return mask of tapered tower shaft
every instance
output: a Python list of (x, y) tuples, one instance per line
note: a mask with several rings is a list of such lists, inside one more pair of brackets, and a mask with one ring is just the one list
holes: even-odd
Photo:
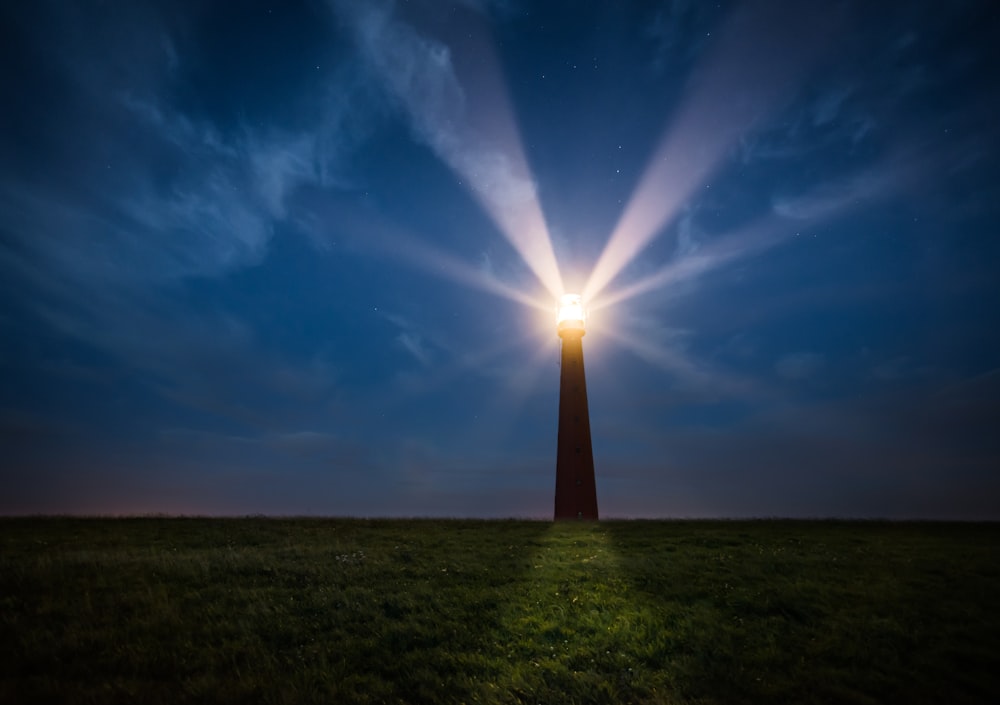
[(595, 476), (582, 345), (583, 327), (560, 327), (559, 334), (562, 340), (555, 500), (554, 519), (598, 520), (598, 512)]

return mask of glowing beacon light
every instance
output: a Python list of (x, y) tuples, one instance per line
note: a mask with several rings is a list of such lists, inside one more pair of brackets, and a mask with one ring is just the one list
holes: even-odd
[(557, 331), (561, 341), (561, 363), (554, 519), (559, 520), (575, 519), (598, 520), (598, 515), (595, 476), (582, 345), (582, 338), (585, 333), (585, 314), (581, 295), (567, 294), (560, 298), (557, 316)]
[(566, 294), (561, 297), (557, 313), (557, 329), (561, 337), (565, 331), (579, 331), (579, 335), (583, 335), (585, 331), (585, 313), (581, 296), (574, 294)]

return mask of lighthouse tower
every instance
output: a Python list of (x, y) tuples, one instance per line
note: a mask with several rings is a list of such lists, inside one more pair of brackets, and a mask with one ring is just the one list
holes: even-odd
[(582, 345), (582, 338), (585, 333), (585, 314), (580, 296), (569, 294), (561, 298), (557, 318), (557, 332), (562, 341), (555, 499), (554, 520), (573, 519), (598, 520), (597, 498)]

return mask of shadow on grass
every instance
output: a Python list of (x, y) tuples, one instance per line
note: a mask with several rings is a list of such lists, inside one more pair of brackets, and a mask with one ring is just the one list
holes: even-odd
[[(340, 695), (350, 702), (392, 702), (425, 703), (489, 701), (508, 676), (508, 663), (499, 657), (508, 629), (507, 619), (512, 597), (522, 593), (533, 555), (540, 549), (549, 524), (541, 522), (505, 521), (425, 521), (413, 522), (374, 522), (380, 536), (393, 537), (390, 558), (376, 574), (350, 584), (346, 613), (353, 624), (343, 643), (355, 643), (340, 667)], [(367, 605), (370, 614), (364, 614), (360, 606)]]
[(470, 701), (504, 676), (506, 665), (494, 658), (510, 591), (520, 584), (548, 523), (515, 522), (210, 519), (34, 520), (0, 523), (4, 551), (0, 559), (0, 702), (389, 702), (430, 703)]
[(1000, 612), (993, 597), (1000, 588), (996, 547), (1000, 529), (997, 525), (962, 525), (905, 523), (760, 521), (752, 522), (634, 522), (603, 522), (634, 607), (634, 647), (640, 670), (660, 673), (657, 679), (682, 701), (729, 703), (760, 702), (816, 703), (870, 702), (997, 702), (1000, 694), (996, 669), (1000, 655)]

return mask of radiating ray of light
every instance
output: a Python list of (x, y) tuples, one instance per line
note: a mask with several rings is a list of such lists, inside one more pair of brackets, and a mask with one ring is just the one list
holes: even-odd
[(852, 175), (843, 181), (828, 183), (805, 194), (783, 200), (775, 206), (775, 213), (737, 231), (720, 237), (704, 245), (694, 253), (670, 262), (660, 269), (622, 288), (601, 294), (588, 304), (588, 310), (595, 311), (621, 303), (637, 296), (694, 278), (738, 260), (753, 256), (783, 243), (801, 231), (813, 229), (830, 220), (891, 192), (903, 182), (896, 175), (899, 169), (893, 160), (886, 163)]
[[(553, 297), (563, 294), (560, 272), (513, 115), (493, 41), (482, 13), (459, 5), (451, 6), (447, 25), (434, 34), (417, 29), (417, 25), (434, 25), (442, 13), (422, 13), (415, 7), (401, 9), (378, 3), (358, 3), (345, 1), (334, 3), (356, 31), (361, 50), (406, 110), (416, 133), (455, 173)], [(413, 15), (405, 20), (399, 15), (407, 12)]]
[(670, 373), (683, 385), (693, 389), (698, 389), (713, 395), (735, 396), (750, 393), (759, 394), (763, 391), (752, 381), (734, 376), (724, 371), (710, 368), (695, 362), (680, 350), (652, 341), (648, 335), (636, 335), (626, 330), (624, 326), (605, 323), (599, 327), (600, 335), (613, 340), (620, 344), (641, 359)]
[(741, 5), (727, 20), (712, 48), (707, 62), (692, 75), (679, 109), (609, 239), (583, 291), (584, 300), (592, 302), (669, 222), (697, 188), (709, 177), (740, 138), (783, 102), (820, 53), (836, 23), (829, 10), (818, 9), (815, 4), (781, 0), (759, 0)]
[(455, 150), (448, 162), (468, 180), (467, 185), (502, 233), (553, 296), (557, 297), (563, 293), (563, 283), (552, 244), (539, 202), (536, 187), (523, 148), (494, 41), (481, 15), (470, 12), (470, 22), (463, 24), (466, 31), (459, 42), (454, 42), (456, 71), (466, 92), (468, 122), (460, 137), (467, 147)]
[[(506, 337), (489, 346), (474, 350), (462, 351), (449, 363), (421, 370), (420, 375), (404, 376), (396, 380), (402, 384), (395, 384), (372, 399), (374, 407), (387, 409), (396, 407), (408, 400), (439, 390), (455, 383), (461, 377), (470, 373), (489, 376), (489, 371), (493, 362), (519, 348), (528, 348), (533, 351), (538, 351), (540, 347), (536, 336), (526, 334), (514, 337)], [(503, 375), (504, 385), (509, 376)], [(543, 352), (534, 352), (533, 355), (541, 355)]]
[(795, 231), (797, 225), (775, 218), (770, 218), (704, 246), (696, 252), (672, 261), (657, 271), (620, 289), (602, 294), (589, 304), (589, 310), (596, 311), (628, 300), (645, 293), (695, 278), (732, 262), (761, 252), (782, 242)]
[(612, 339), (624, 346), (642, 359), (676, 375), (683, 380), (706, 384), (709, 380), (709, 376), (687, 357), (678, 351), (651, 342), (644, 336), (634, 335), (626, 331), (620, 326), (606, 324), (600, 326), (598, 330), (602, 336)]
[(337, 202), (330, 198), (324, 205), (323, 218), (328, 221), (337, 223), (338, 231), (352, 236), (351, 245), (363, 251), (373, 251), (419, 269), (464, 285), (481, 290), (547, 313), (553, 308), (548, 300), (526, 292), (501, 280), (485, 269), (473, 266), (460, 258), (431, 245), (414, 234), (388, 221), (376, 212), (359, 210), (355, 205), (345, 201)]
[[(539, 383), (548, 366), (555, 372), (558, 358), (558, 348), (557, 337), (553, 334), (540, 341), (535, 337), (531, 342), (533, 350), (528, 360), (519, 362), (517, 370), (512, 374), (505, 377), (498, 394), (492, 399), (489, 408), (491, 422), (483, 426), (477, 434), (477, 442), (483, 447), (501, 447), (505, 444), (509, 444), (513, 427), (530, 396), (539, 390)], [(552, 396), (552, 410), (557, 409), (557, 398)], [(554, 385), (550, 388), (554, 391), (558, 387)]]
[(415, 239), (396, 237), (392, 255), (432, 273), (440, 275), (459, 283), (491, 293), (538, 310), (548, 312), (552, 308), (543, 299), (533, 296), (502, 281), (483, 269), (472, 266), (457, 257)]
[(555, 363), (558, 359), (558, 346), (557, 337), (553, 334), (540, 341), (533, 339), (536, 344), (534, 352), (528, 360), (512, 375), (508, 377), (499, 395), (498, 400), (511, 407), (520, 407), (533, 391), (537, 390), (540, 377), (546, 363)]

